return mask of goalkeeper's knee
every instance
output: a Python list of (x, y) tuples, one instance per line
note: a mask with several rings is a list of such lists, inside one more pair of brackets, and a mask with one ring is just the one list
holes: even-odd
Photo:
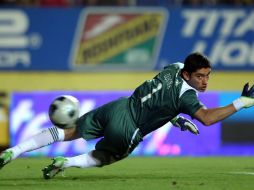
[(109, 165), (115, 162), (124, 158), (125, 157), (121, 157), (119, 158), (115, 156), (109, 152), (105, 151), (94, 150), (93, 152), (92, 150), (92, 155), (95, 159), (99, 160), (100, 164), (99, 163), (98, 167), (102, 167), (106, 165)]

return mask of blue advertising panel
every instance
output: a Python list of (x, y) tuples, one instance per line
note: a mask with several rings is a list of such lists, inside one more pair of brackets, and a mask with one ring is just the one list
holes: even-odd
[(233, 8), (227, 7), (225, 8), (217, 7), (211, 8), (194, 8), (172, 9), (168, 9), (169, 13), (169, 18), (161, 52), (158, 63), (157, 68), (160, 68), (167, 64), (184, 60), (185, 56), (191, 52), (198, 51), (205, 53), (210, 59), (214, 68), (220, 70), (254, 70), (254, 53), (253, 55), (254, 47), (253, 45), (254, 41), (254, 27), (253, 23), (254, 17), (254, 13), (252, 8)]
[[(253, 114), (254, 112), (254, 107), (253, 107), (246, 109), (242, 109), (242, 110), (236, 113), (228, 118), (227, 117), (227, 121), (237, 122), (244, 122), (242, 121), (249, 122), (253, 122), (254, 120)], [(239, 97), (241, 93), (237, 92), (222, 92), (220, 96), (220, 105), (227, 105), (231, 103), (236, 99), (239, 98)]]
[(88, 8), (60, 9), (1, 9), (0, 14), (0, 70), (20, 70), (43, 71), (52, 70), (56, 71), (71, 70), (85, 71), (112, 70), (129, 71), (161, 69), (165, 65), (181, 61), (190, 53), (196, 51), (204, 52), (210, 59), (214, 68), (218, 70), (254, 70), (254, 27), (253, 23), (254, 17), (253, 9), (249, 8), (216, 7), (210, 8), (183, 8), (161, 7), (154, 8), (148, 7), (116, 8), (104, 7), (98, 8), (86, 7)]
[(0, 14), (0, 70), (37, 70), (41, 71), (46, 70), (68, 70), (69, 68), (68, 64), (67, 64), (70, 52), (70, 49), (77, 24), (77, 19), (79, 12), (78, 10), (52, 9), (1, 9)]
[[(254, 119), (253, 115), (254, 111), (254, 107), (252, 107), (247, 109), (243, 109), (239, 111), (233, 115), (227, 118), (222, 122), (221, 131), (221, 143), (220, 154), (227, 155), (235, 155), (249, 156), (254, 154), (254, 127), (253, 129)], [(235, 99), (239, 98), (239, 97), (241, 93), (239, 92), (224, 92), (219, 94), (219, 104), (222, 105), (227, 105), (232, 103)]]

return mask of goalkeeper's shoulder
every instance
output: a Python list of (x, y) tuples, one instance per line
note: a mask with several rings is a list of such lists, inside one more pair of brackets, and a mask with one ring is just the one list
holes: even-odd
[(180, 62), (175, 62), (177, 63), (173, 63), (164, 67), (164, 69), (172, 69), (170, 68), (178, 69), (182, 69), (184, 66), (184, 64)]

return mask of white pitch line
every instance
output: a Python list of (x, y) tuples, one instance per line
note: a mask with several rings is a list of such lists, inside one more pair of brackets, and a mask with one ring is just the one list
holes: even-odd
[(254, 175), (254, 172), (230, 172), (231, 174), (244, 175)]

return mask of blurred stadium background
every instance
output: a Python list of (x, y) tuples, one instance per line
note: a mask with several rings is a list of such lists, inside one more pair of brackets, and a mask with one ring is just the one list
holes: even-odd
[[(82, 114), (117, 97), (129, 95), (139, 84), (152, 77), (167, 64), (184, 61), (185, 56), (194, 51), (200, 51), (204, 53), (212, 60), (213, 68), (208, 93), (199, 95), (203, 102), (209, 107), (221, 106), (230, 103), (240, 95), (243, 85), (247, 82), (254, 83), (254, 14), (252, 6), (253, 1), (179, 0), (160, 0), (98, 1), (36, 0), (24, 1), (7, 0), (1, 1), (0, 18), (0, 82), (0, 144), (1, 150), (14, 145), (43, 128), (50, 126), (47, 114), (48, 104), (59, 94), (70, 94), (78, 97), (82, 106)], [(186, 133), (182, 133), (168, 125), (148, 136), (138, 149), (134, 152), (132, 156), (254, 156), (254, 124), (253, 109), (248, 109), (240, 112), (224, 121), (207, 128), (196, 122), (202, 135), (196, 136)], [(27, 156), (37, 156), (74, 155), (86, 152), (94, 146), (94, 142), (74, 141), (76, 142), (56, 144), (24, 155)]]

